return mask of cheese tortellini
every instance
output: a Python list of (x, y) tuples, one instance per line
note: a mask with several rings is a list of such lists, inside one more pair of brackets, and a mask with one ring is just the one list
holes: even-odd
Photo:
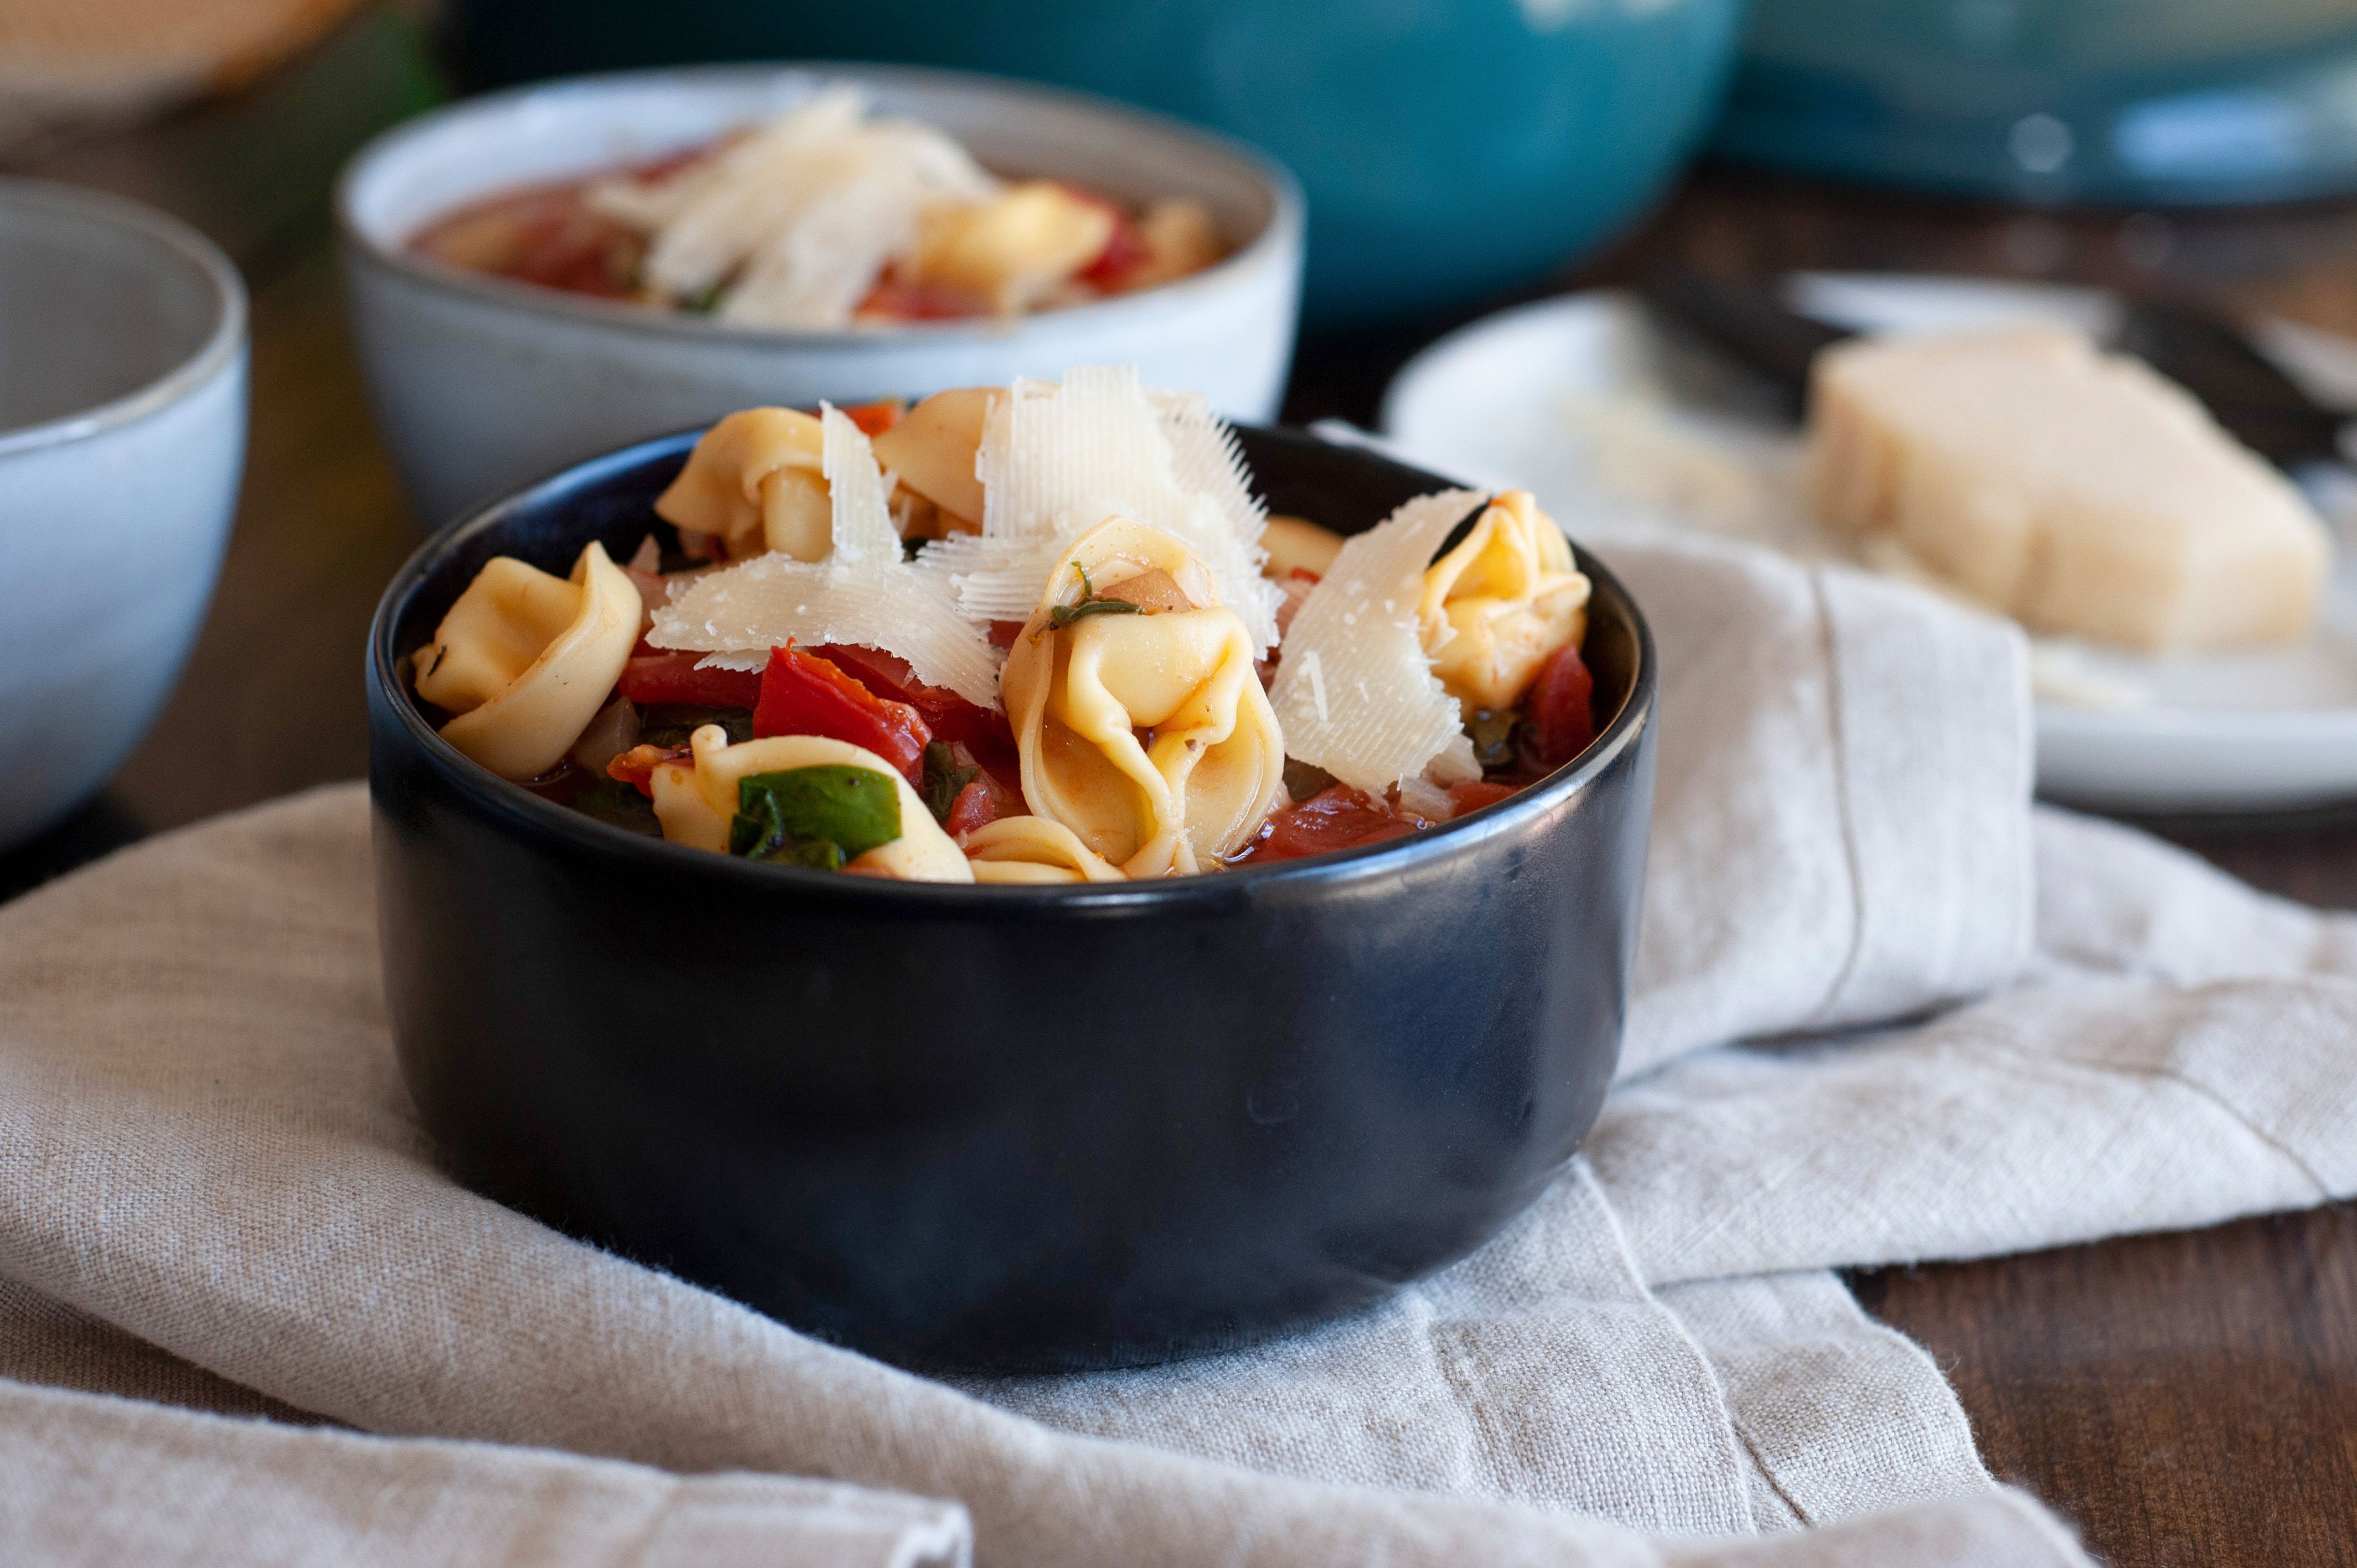
[(1126, 881), (1124, 874), (1086, 846), (1070, 828), (1045, 817), (1023, 815), (999, 819), (964, 835), (963, 841), (975, 882), (988, 884), (1065, 884)]
[(739, 810), (741, 781), (755, 775), (832, 766), (862, 768), (890, 779), (899, 800), (899, 836), (851, 857), (844, 871), (901, 880), (968, 883), (974, 880), (964, 854), (938, 824), (920, 798), (894, 766), (871, 751), (840, 740), (804, 735), (756, 739), (732, 745), (721, 725), (704, 725), (690, 736), (691, 761), (664, 761), (654, 766), (651, 780), (654, 811), (667, 842), (721, 854), (730, 853), (731, 826)]
[(555, 767), (608, 699), (638, 638), (642, 599), (630, 578), (594, 541), (580, 554), (569, 578), (557, 578), (512, 557), (495, 557), (485, 564), (414, 660), (416, 692), (428, 702), (456, 714), (440, 732), (455, 747), (497, 774), (512, 779), (534, 778)]
[(939, 392), (919, 402), (890, 427), (871, 439), (877, 463), (896, 475), (901, 486), (921, 497), (955, 523), (943, 532), (974, 532), (981, 527), (985, 492), (975, 464), (991, 406), (1000, 389), (974, 388)]
[(1220, 607), (1208, 570), (1178, 539), (1137, 521), (1115, 517), (1081, 537), (1059, 562), (1001, 671), (1002, 693), (1019, 750), (1023, 792), (1034, 811), (1069, 827), (1090, 850), (1134, 878), (1206, 871), (1244, 843), (1283, 796), (1284, 740), (1254, 669), (1254, 641), (1234, 612)]
[(1582, 639), (1590, 584), (1576, 566), (1568, 540), (1526, 490), (1509, 490), (1491, 500), (1463, 542), (1434, 563), (1425, 575), (1419, 614), (1421, 638), (1435, 674), (1467, 711), (1513, 707), (1550, 654)]
[(714, 541), (728, 560), (741, 560), (778, 551), (802, 562), (825, 559), (832, 547), (832, 497), (823, 469), (825, 428), (818, 417), (787, 408), (763, 407), (733, 413), (715, 424), (695, 446), (684, 467), (655, 502), (655, 511), (683, 532)]
[(1002, 317), (1020, 314), (1040, 304), (1065, 281), (1102, 254), (1116, 226), (1113, 211), (1104, 203), (1084, 199), (1054, 181), (1034, 180), (1010, 186), (985, 202), (939, 204), (920, 217), (916, 244), (905, 264), (911, 280), (947, 288), (983, 301)]

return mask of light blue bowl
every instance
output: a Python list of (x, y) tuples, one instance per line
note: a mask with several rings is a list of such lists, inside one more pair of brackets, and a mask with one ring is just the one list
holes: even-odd
[(0, 177), (0, 848), (38, 832), (96, 789), (145, 735), (172, 691), (212, 594), (242, 474), (246, 413), (246, 300), (234, 267), (218, 249), (181, 223), (124, 200), (44, 182)]
[(1307, 310), (1318, 325), (1396, 315), (1462, 302), (1541, 276), (1619, 231), (1654, 199), (1690, 156), (1717, 109), (1745, 0), (1166, 0), (1148, 5), (1091, 0), (869, 0), (858, 5), (791, 5), (753, 0), (460, 0), (458, 29), (475, 72), (495, 81), (667, 60), (778, 56), (892, 59), (950, 65), (1088, 88), (1226, 130), (1275, 155), (1301, 177), (1311, 210)]
[(1713, 145), (1725, 156), (1804, 172), (2031, 202), (2199, 205), (2292, 199), (2357, 190), (2357, 17), (2346, 5), (2304, 0), (1759, 0), (1733, 98)]
[[(1220, 413), (1251, 423), (1272, 418), (1283, 393), (1296, 335), (1303, 203), (1289, 177), (1256, 154), (1184, 124), (1068, 91), (936, 70), (865, 66), (705, 66), (582, 78), (468, 99), (383, 134), (355, 156), (339, 185), (338, 207), (352, 317), (382, 432), (426, 527), (588, 456), (761, 403), (848, 403), (1062, 373), (1076, 363), (1135, 363), (1152, 384), (1200, 392)], [(777, 115), (832, 82), (856, 81), (879, 109), (925, 119), (956, 135), (985, 161), (1060, 177), (1135, 200), (1157, 193), (1197, 199), (1239, 249), (1218, 265), (1162, 287), (1021, 318), (832, 331), (765, 329), (570, 295), (457, 269), (411, 252), (406, 240), (436, 216), (486, 197), (705, 145), (733, 129)]]

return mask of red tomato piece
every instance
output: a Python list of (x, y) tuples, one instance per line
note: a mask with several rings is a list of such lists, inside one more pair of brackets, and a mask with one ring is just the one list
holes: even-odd
[(866, 435), (872, 438), (891, 429), (899, 420), (905, 410), (901, 400), (888, 399), (844, 408), (842, 412)]
[(855, 677), (878, 697), (911, 705), (922, 716), (935, 739), (966, 745), (977, 763), (1006, 790), (1019, 794), (1019, 762), (1011, 729), (1005, 714), (973, 703), (952, 691), (919, 682), (905, 660), (886, 651), (860, 646), (825, 645), (812, 651)]
[(905, 660), (884, 650), (857, 646), (825, 645), (811, 650), (855, 678), (878, 697), (911, 705), (925, 719), (935, 739), (975, 746), (978, 758), (985, 747), (1000, 743), (1012, 747), (1012, 733), (1004, 714), (971, 703), (952, 690), (919, 682)]
[(607, 772), (610, 778), (635, 787), (643, 794), (651, 797), (651, 778), (656, 766), (667, 762), (692, 762), (692, 749), (684, 747), (668, 750), (648, 744), (641, 744), (614, 757), (608, 765)]
[(637, 703), (750, 708), (759, 700), (763, 680), (759, 672), (695, 667), (705, 655), (693, 650), (635, 654), (627, 663), (616, 687), (619, 694)]
[(1416, 832), (1418, 829), (1360, 791), (1339, 783), (1301, 802), (1285, 808), (1272, 814), (1261, 835), (1243, 858), (1253, 862), (1290, 860), (1382, 842)]
[(1075, 274), (1077, 280), (1108, 293), (1117, 292), (1153, 255), (1136, 223), (1129, 214), (1112, 203), (1099, 199), (1094, 202), (1110, 212), (1114, 224), (1099, 256)]
[(922, 782), (922, 751), (933, 735), (921, 715), (909, 704), (883, 699), (830, 660), (790, 646), (772, 650), (770, 662), (760, 677), (759, 702), (754, 705), (753, 730), (756, 738), (806, 734), (837, 739), (864, 747), (893, 764), (914, 783)]
[(987, 637), (993, 646), (1003, 650), (1011, 648), (1023, 631), (1026, 622), (1014, 620), (994, 620), (988, 623)]
[(1566, 643), (1542, 665), (1525, 697), (1523, 709), (1533, 761), (1543, 773), (1561, 767), (1583, 751), (1596, 737), (1591, 704), (1593, 680), (1577, 648)]
[(1452, 805), (1452, 816), (1461, 816), (1508, 798), (1519, 791), (1516, 786), (1482, 780), (1469, 780), (1451, 786), (1448, 790)]
[(1002, 818), (1024, 814), (1025, 805), (1019, 794), (1007, 790), (987, 769), (967, 784), (955, 799), (943, 829), (954, 838)]

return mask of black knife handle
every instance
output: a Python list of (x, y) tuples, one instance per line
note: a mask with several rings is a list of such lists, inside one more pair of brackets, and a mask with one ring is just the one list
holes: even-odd
[(1783, 305), (1767, 285), (1750, 278), (1674, 272), (1645, 284), (1639, 295), (1656, 317), (1691, 333), (1725, 358), (1759, 374), (1774, 389), (1791, 418), (1799, 419), (1805, 411), (1810, 368), (1819, 351), (1855, 334), (1801, 315)]
[(2281, 467), (2340, 458), (2339, 436), (2348, 416), (2317, 403), (2224, 317), (2204, 306), (2179, 300), (2131, 299), (2123, 319), (2117, 345), (2191, 392), (2231, 435)]

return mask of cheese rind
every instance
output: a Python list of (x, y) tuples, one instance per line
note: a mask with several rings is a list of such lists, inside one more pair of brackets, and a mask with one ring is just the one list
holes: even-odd
[(2194, 650), (2299, 639), (2310, 630), (2329, 564), (2329, 536), (2311, 509), (2283, 476), (2224, 434), (2190, 395), (2136, 360), (2100, 353), (2083, 335), (2055, 327), (1861, 340), (1821, 355), (1813, 376), (1810, 421), (1812, 482), (1820, 518), (1867, 548), (1896, 546), (1943, 583), (2034, 629), (2153, 651)]

